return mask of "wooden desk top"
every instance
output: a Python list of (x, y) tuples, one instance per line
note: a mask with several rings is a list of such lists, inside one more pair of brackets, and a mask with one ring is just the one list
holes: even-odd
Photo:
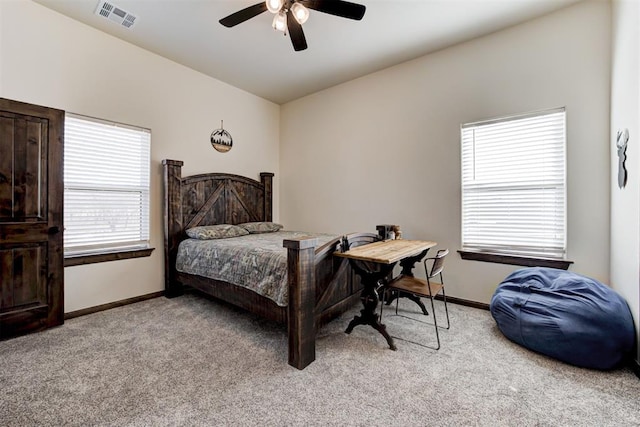
[(345, 252), (335, 252), (334, 255), (336, 256), (359, 260), (387, 264), (391, 264), (406, 258), (420, 254), (423, 251), (437, 245), (437, 242), (429, 241), (397, 239), (393, 240), (380, 241), (356, 247)]

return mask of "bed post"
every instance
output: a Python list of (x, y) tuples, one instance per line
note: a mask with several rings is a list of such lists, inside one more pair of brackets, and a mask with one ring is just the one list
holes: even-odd
[(273, 220), (272, 217), (272, 182), (274, 174), (267, 172), (261, 172), (260, 174), (261, 182), (264, 187), (264, 220), (269, 222)]
[(164, 176), (164, 245), (165, 277), (165, 296), (169, 298), (181, 295), (182, 291), (182, 287), (175, 279), (175, 266), (177, 255), (178, 245), (180, 241), (180, 236), (182, 232), (182, 203), (181, 180), (181, 173), (182, 161), (170, 160), (166, 159), (162, 161)]
[(283, 246), (287, 248), (288, 282), (288, 338), (289, 358), (288, 363), (298, 369), (303, 369), (315, 360), (315, 337), (316, 333), (315, 312), (315, 248), (317, 244), (317, 238), (300, 238), (300, 239), (283, 240)]

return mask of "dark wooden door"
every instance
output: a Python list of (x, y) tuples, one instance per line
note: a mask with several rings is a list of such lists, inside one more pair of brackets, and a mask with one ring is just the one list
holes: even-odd
[(63, 323), (63, 149), (64, 111), (37, 106), (0, 98), (0, 340), (40, 330)]

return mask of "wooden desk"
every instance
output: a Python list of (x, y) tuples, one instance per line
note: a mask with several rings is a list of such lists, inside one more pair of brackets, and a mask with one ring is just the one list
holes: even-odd
[[(384, 282), (392, 271), (396, 263), (400, 262), (402, 269), (401, 275), (413, 276), (412, 270), (416, 262), (420, 261), (426, 254), (430, 248), (436, 246), (437, 242), (399, 239), (374, 242), (353, 248), (343, 252), (335, 252), (335, 256), (347, 258), (355, 272), (361, 277), (364, 288), (361, 294), (361, 299), (364, 307), (360, 312), (360, 316), (356, 315), (349, 324), (345, 332), (349, 334), (356, 325), (370, 325), (386, 338), (389, 347), (393, 350), (397, 349), (391, 337), (387, 332), (385, 325), (380, 323), (379, 315), (375, 313), (379, 300), (378, 289), (384, 286)], [(375, 263), (378, 267), (377, 269), (368, 269), (359, 262)], [(347, 243), (342, 247), (348, 247)]]
[(340, 252), (334, 254), (336, 256), (359, 260), (385, 264), (392, 264), (407, 258), (415, 256), (432, 247), (436, 246), (437, 242), (427, 241), (398, 239), (400, 240), (390, 240), (380, 241), (356, 247), (345, 252)]

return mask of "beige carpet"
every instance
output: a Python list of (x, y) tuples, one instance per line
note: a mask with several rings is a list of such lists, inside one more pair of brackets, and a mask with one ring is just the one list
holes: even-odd
[[(191, 294), (171, 300), (164, 297), (66, 321), (62, 327), (0, 343), (0, 424), (6, 426), (222, 426), (305, 426), (309, 425), (362, 426), (636, 426), (640, 425), (640, 380), (628, 368), (607, 372), (579, 369), (528, 351), (502, 337), (488, 311), (449, 304), (452, 329), (441, 333), (442, 349), (437, 352), (399, 341), (396, 353), (387, 349), (384, 340), (370, 327), (357, 326), (350, 336), (342, 332), (358, 308), (329, 324), (318, 333), (317, 360), (301, 372), (286, 364), (286, 334), (282, 327), (218, 303)], [(402, 332), (414, 338), (419, 325), (426, 338), (433, 338), (432, 331), (416, 323), (398, 325), (398, 318), (384, 320), (392, 334)], [(413, 309), (408, 301), (401, 306)]]

